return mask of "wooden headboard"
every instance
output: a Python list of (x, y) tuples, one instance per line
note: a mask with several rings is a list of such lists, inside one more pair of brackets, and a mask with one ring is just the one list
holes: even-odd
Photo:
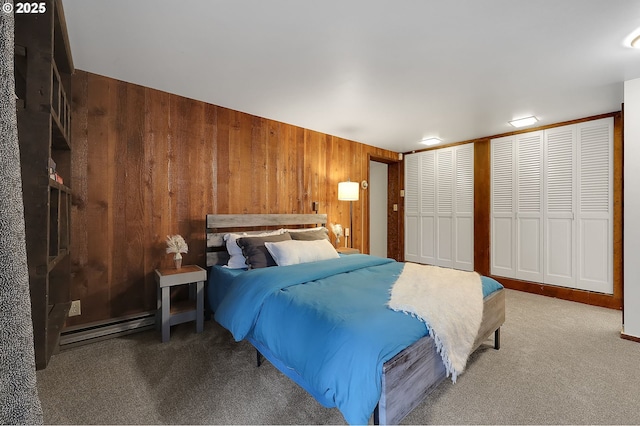
[[(224, 234), (232, 230), (240, 232), (245, 232), (249, 235), (264, 232), (259, 230), (246, 231), (242, 228), (261, 228), (290, 226), (293, 227), (302, 227), (306, 225), (325, 226), (327, 222), (327, 214), (223, 214), (217, 215), (209, 213), (206, 217), (206, 237), (207, 245), (206, 262), (207, 266), (226, 264), (229, 258), (223, 238)], [(219, 231), (226, 228), (224, 232)]]

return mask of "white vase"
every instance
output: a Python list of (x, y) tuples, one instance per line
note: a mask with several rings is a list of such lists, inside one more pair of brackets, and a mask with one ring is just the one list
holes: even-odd
[(176, 269), (180, 269), (181, 267), (182, 261), (182, 257), (181, 253), (175, 253), (173, 260), (174, 260), (174, 264)]

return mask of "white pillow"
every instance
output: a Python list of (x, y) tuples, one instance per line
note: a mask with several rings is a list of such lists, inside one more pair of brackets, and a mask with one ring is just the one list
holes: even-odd
[(309, 241), (301, 240), (290, 240), (279, 242), (265, 242), (266, 248), (274, 259), (278, 266), (284, 266), (330, 259), (339, 258), (339, 255), (331, 243), (327, 239)]
[(317, 231), (321, 230), (326, 229), (325, 227), (321, 226), (320, 227), (308, 228), (300, 228), (292, 229), (284, 228), (280, 230), (283, 232), (302, 232)]
[(256, 234), (238, 233), (227, 233), (222, 237), (226, 244), (227, 251), (230, 257), (228, 263), (223, 266), (232, 269), (238, 269), (247, 268), (246, 260), (242, 252), (242, 250), (237, 243), (237, 239), (249, 236), (253, 237), (262, 236), (279, 235), (284, 232), (281, 230), (277, 230)]

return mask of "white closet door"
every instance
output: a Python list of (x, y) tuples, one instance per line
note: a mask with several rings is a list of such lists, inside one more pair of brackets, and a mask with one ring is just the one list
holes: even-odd
[(516, 226), (516, 278), (526, 280), (542, 282), (543, 278), (543, 251), (542, 240), (543, 236), (542, 211), (542, 149), (543, 131), (538, 131), (516, 135), (516, 149), (516, 203), (517, 207)]
[(420, 262), (419, 237), (419, 154), (406, 155), (404, 159), (405, 175), (405, 193), (404, 202), (405, 224), (405, 260), (416, 262)]
[(491, 248), (490, 252), (491, 266), (491, 274), (494, 275), (515, 278), (515, 151), (515, 136), (509, 136), (491, 140)]
[(454, 260), (453, 265), (456, 269), (460, 269), (470, 271), (474, 271), (474, 214), (474, 144), (468, 144), (457, 147), (454, 153), (455, 176), (454, 217)]
[(436, 254), (435, 265), (449, 267), (453, 267), (454, 242), (453, 237), (454, 179), (454, 165), (453, 161), (454, 151), (450, 148), (435, 150), (436, 156)]
[(613, 185), (613, 118), (607, 118), (578, 124), (577, 131), (578, 162), (577, 167), (578, 201), (577, 218), (578, 228), (577, 235), (578, 265), (577, 288), (609, 294), (613, 294), (613, 248), (613, 199), (612, 195)]
[(570, 287), (575, 287), (576, 277), (576, 235), (574, 215), (576, 202), (575, 191), (575, 171), (576, 125), (571, 125), (545, 130), (544, 141), (545, 162), (544, 167), (545, 184), (544, 189), (545, 210), (544, 235), (544, 283)]
[(428, 264), (469, 270), (473, 270), (473, 258), (474, 252), (473, 241), (473, 208), (474, 174), (473, 162), (474, 144), (428, 151), (416, 154), (410, 154), (405, 157), (405, 260)]
[(418, 233), (420, 252), (419, 263), (435, 264), (436, 260), (436, 170), (435, 151), (427, 151), (419, 154), (420, 161), (419, 165), (420, 169), (420, 189), (419, 196), (420, 200), (419, 221), (419, 233)]

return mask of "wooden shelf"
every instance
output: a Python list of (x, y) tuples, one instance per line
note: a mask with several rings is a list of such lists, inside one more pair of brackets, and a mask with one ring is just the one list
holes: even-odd
[[(71, 301), (70, 293), (71, 283), (70, 235), (71, 205), (71, 98), (71, 75), (73, 69), (61, 0), (44, 0), (46, 10), (37, 18), (20, 14), (15, 16), (15, 35), (16, 93), (19, 98), (17, 103), (18, 137), (20, 148), (24, 210), (27, 248), (27, 258), (30, 268), (29, 282), (36, 368), (41, 369), (46, 367), (52, 354), (58, 350), (59, 336), (67, 317)], [(66, 186), (49, 178), (49, 166), (65, 179)]]
[(47, 352), (50, 354), (56, 353), (59, 343), (60, 334), (66, 320), (71, 304), (71, 302), (66, 302), (64, 303), (60, 303), (53, 305), (49, 305), (47, 336)]
[(170, 314), (172, 315), (192, 311), (196, 311), (196, 300), (181, 300), (179, 301), (172, 301), (170, 308)]
[(58, 71), (55, 60), (52, 60), (52, 85), (51, 106), (50, 110), (53, 123), (52, 124), (53, 135), (52, 146), (58, 149), (70, 150), (70, 109), (64, 83)]
[(68, 194), (71, 194), (72, 192), (71, 188), (68, 187), (63, 184), (61, 184), (50, 178), (49, 181), (49, 187), (57, 189)]
[(65, 150), (71, 150), (70, 146), (68, 136), (64, 134), (59, 120), (52, 112), (51, 116), (52, 120), (52, 146), (54, 149)]
[(49, 256), (48, 271), (49, 272), (51, 272), (60, 262), (66, 256), (70, 253), (67, 249), (62, 249), (60, 250), (59, 250), (58, 254), (54, 256)]

